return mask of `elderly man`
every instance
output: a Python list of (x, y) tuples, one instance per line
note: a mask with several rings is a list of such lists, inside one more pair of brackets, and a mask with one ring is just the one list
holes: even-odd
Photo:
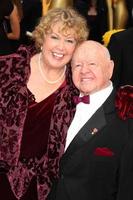
[[(73, 82), (80, 92), (79, 96), (74, 96), (74, 101), (76, 105), (76, 111), (72, 122), (68, 130), (66, 141), (65, 152), (60, 163), (60, 174), (59, 178), (53, 186), (53, 189), (49, 197), (50, 200), (104, 200), (122, 200), (121, 190), (123, 177), (125, 173), (123, 170), (123, 156), (126, 150), (129, 137), (131, 130), (131, 125), (128, 120), (123, 121), (118, 117), (115, 106), (115, 100), (116, 92), (113, 88), (112, 82), (110, 81), (113, 71), (114, 64), (110, 57), (109, 53), (106, 47), (97, 42), (91, 41), (85, 41), (75, 51), (72, 61), (72, 68)], [(133, 199), (132, 195), (131, 199)]]

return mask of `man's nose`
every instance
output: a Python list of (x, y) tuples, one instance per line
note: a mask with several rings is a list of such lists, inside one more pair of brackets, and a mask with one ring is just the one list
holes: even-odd
[(88, 65), (84, 63), (82, 66), (81, 71), (81, 73), (85, 73), (89, 71), (89, 69)]

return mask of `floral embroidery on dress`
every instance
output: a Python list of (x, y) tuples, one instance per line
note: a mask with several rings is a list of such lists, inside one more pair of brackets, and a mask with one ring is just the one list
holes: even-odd
[(17, 199), (19, 199), (24, 195), (28, 188), (33, 176), (37, 177), (38, 200), (42, 200), (46, 199), (52, 183), (52, 180), (58, 178), (59, 161), (64, 151), (64, 148), (67, 130), (72, 119), (75, 111), (75, 105), (71, 101), (72, 95), (78, 92), (72, 84), (70, 66), (67, 67), (66, 78), (66, 85), (58, 90), (57, 89), (56, 99), (52, 115), (48, 141), (47, 152), (39, 159), (35, 158), (25, 159), (19, 160), (21, 144), (23, 129), (27, 111), (28, 105), (32, 100), (33, 96), (29, 92), (26, 86), (27, 81), (30, 73), (30, 67), (29, 65), (31, 56), (37, 52), (34, 47), (29, 49), (21, 46), (15, 54), (0, 57), (0, 123), (0, 139), (1, 143), (0, 148), (0, 160), (5, 162), (7, 169), (7, 175), (13, 192)]

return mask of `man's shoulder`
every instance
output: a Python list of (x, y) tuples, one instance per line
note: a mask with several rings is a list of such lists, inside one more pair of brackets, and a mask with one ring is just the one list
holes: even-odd
[(129, 28), (129, 29), (124, 30), (113, 34), (112, 37), (113, 38), (119, 39), (122, 40), (128, 40), (126, 39), (130, 40), (128, 39), (133, 39), (133, 28)]

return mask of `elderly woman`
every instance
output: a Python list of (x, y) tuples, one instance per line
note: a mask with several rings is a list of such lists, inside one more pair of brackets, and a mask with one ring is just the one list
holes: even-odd
[(64, 146), (67, 130), (72, 119), (74, 111), (73, 106), (73, 102), (70, 101), (74, 92), (77, 93), (71, 81), (71, 72), (68, 64), (72, 57), (74, 51), (77, 45), (88, 37), (88, 32), (85, 19), (72, 9), (51, 9), (44, 18), (43, 17), (33, 33), (33, 39), (35, 40), (36, 48), (32, 47), (27, 47), (21, 46), (16, 53), (0, 57), (0, 143), (0, 195), (1, 199), (12, 200), (20, 199), (23, 200), (45, 200), (49, 192), (52, 182), (52, 180), (58, 177), (58, 171), (59, 161), (64, 151)]

